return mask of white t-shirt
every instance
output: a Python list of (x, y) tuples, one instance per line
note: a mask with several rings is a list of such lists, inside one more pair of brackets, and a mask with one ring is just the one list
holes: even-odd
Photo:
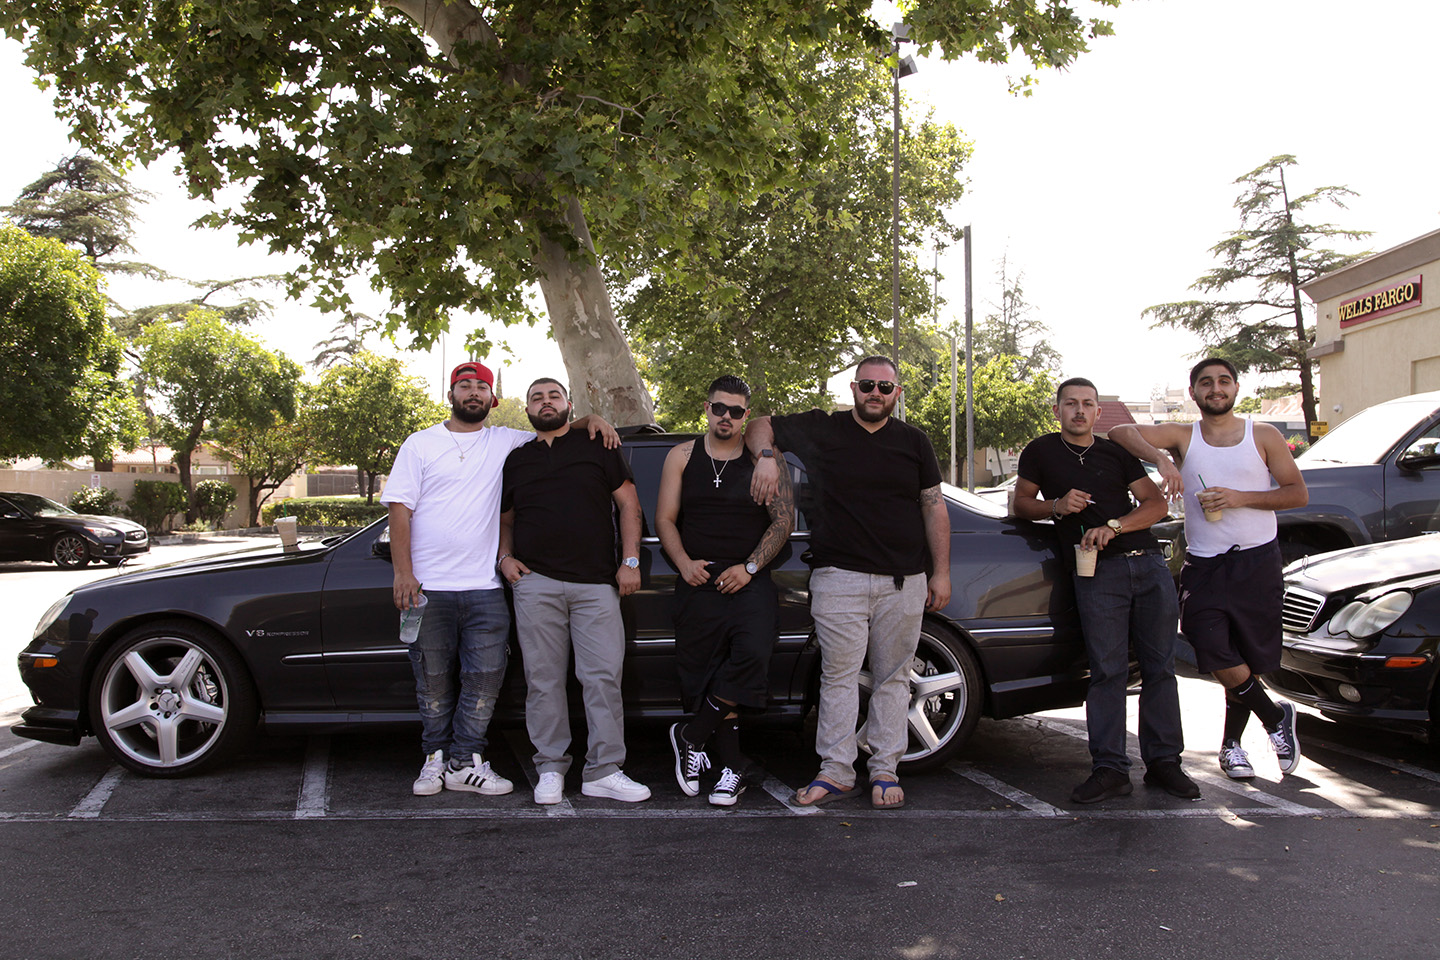
[(424, 589), (447, 591), (499, 589), (502, 585), (495, 568), (498, 547), (500, 502), (503, 464), (511, 451), (534, 438), (534, 434), (499, 426), (488, 426), (471, 433), (452, 432), (442, 423), (409, 435), (399, 451), (380, 502), (404, 504), (414, 512), (411, 521), (411, 558), (414, 575)]

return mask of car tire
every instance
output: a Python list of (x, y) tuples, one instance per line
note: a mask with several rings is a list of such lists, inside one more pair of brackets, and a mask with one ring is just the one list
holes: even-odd
[(76, 569), (86, 566), (90, 561), (88, 545), (84, 538), (72, 533), (67, 533), (59, 536), (51, 543), (51, 558), (57, 566), (67, 569)]
[(245, 665), (227, 642), (205, 627), (183, 621), (159, 621), (130, 631), (112, 646), (101, 659), (92, 678), (88, 697), (90, 726), (105, 749), (125, 768), (141, 775), (162, 778), (189, 775), (234, 753), (253, 734), (258, 714), (257, 696)]
[[(902, 772), (918, 772), (939, 767), (950, 761), (963, 747), (976, 728), (983, 708), (984, 694), (977, 662), (969, 647), (952, 629), (927, 619), (922, 626), (910, 677), (909, 740), (900, 765)], [(868, 670), (862, 670), (860, 681), (863, 712), (873, 681)]]

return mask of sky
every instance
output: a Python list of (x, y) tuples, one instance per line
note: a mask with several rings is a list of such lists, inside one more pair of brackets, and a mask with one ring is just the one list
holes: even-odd
[[(979, 324), (1001, 299), (995, 273), (1001, 256), (1023, 275), (1024, 296), (1050, 330), (1066, 376), (1084, 376), (1127, 400), (1147, 400), (1155, 390), (1181, 386), (1198, 342), (1184, 333), (1151, 329), (1142, 312), (1148, 305), (1191, 298), (1190, 283), (1216, 264), (1208, 249), (1238, 226), (1235, 179), (1280, 154), (1293, 154), (1292, 190), (1342, 184), (1357, 192), (1344, 209), (1315, 208), (1314, 219), (1374, 232), (1364, 243), (1335, 242), (1341, 251), (1383, 250), (1440, 227), (1440, 178), (1435, 177), (1440, 131), (1427, 111), (1434, 101), (1433, 42), (1440, 34), (1440, 3), (1423, 0), (1128, 0), (1118, 9), (1093, 8), (1115, 23), (1115, 36), (1099, 38), (1066, 72), (921, 58), (919, 73), (901, 81), (906, 98), (929, 106), (976, 144), (966, 192), (954, 215), (973, 229), (974, 317)], [(281, 272), (294, 263), (236, 243), (235, 234), (188, 227), (207, 208), (188, 198), (167, 161), (131, 173), (132, 183), (157, 195), (143, 210), (135, 257), (187, 277), (222, 277)], [(4, 202), (74, 149), (14, 42), (0, 39), (0, 85), (5, 129), (20, 133), (0, 156), (0, 197)], [(273, 318), (255, 328), (262, 340), (300, 362), (309, 360), (336, 320), (302, 303), (280, 302)], [(558, 351), (539, 329), (503, 334), (515, 352), (498, 354), (507, 393), (515, 395), (534, 377), (564, 375)], [(374, 340), (370, 345), (400, 356), (440, 394), (443, 372), (460, 360), (462, 334), (484, 320), (459, 318), (444, 353), (412, 354)], [(958, 246), (941, 254), (942, 326), (963, 318), (963, 259)], [(119, 286), (112, 290), (123, 303), (157, 302), (182, 296)], [(1035, 72), (1040, 84), (1028, 99), (1010, 96), (1005, 78)], [(360, 307), (378, 315), (385, 302), (373, 295)], [(896, 17), (880, 4), (876, 17), (887, 24)]]

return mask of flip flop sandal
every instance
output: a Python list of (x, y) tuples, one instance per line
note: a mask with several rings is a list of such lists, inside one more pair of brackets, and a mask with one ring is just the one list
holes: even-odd
[[(897, 781), (876, 779), (870, 783), (871, 788), (877, 787), (881, 788), (881, 796), (882, 800), (889, 789), (901, 787)], [(899, 803), (887, 803), (877, 802), (872, 798), (872, 808), (878, 810), (888, 810), (899, 809), (905, 805), (905, 800), (902, 793)]]
[(824, 780), (817, 779), (811, 781), (802, 791), (807, 791), (817, 786), (826, 792), (820, 798), (807, 802), (800, 800), (798, 790), (795, 799), (796, 805), (806, 807), (822, 805), (833, 801), (853, 798), (861, 793), (861, 788), (857, 785), (847, 788), (843, 788)]

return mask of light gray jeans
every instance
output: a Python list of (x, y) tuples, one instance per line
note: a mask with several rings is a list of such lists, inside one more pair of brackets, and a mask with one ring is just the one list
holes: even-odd
[(622, 768), (626, 757), (621, 689), (625, 634), (615, 585), (562, 582), (531, 571), (514, 584), (515, 618), (527, 685), (526, 728), (535, 750), (534, 763), (538, 773), (557, 772), (564, 776), (571, 764), (567, 682), (573, 643), (576, 676), (581, 684), (589, 738), (583, 781), (600, 780)]
[[(916, 650), (927, 592), (927, 581), (924, 573), (905, 577), (903, 589), (897, 589), (893, 577), (849, 571), (831, 566), (815, 569), (810, 578), (811, 610), (820, 643), (822, 663), (816, 749), (822, 760), (820, 775), (844, 786), (853, 783), (858, 736), (871, 750), (868, 766), (869, 780), (894, 779), (908, 740), (909, 675)], [(873, 683), (866, 724), (856, 735), (859, 701), (858, 676), (867, 656)]]

